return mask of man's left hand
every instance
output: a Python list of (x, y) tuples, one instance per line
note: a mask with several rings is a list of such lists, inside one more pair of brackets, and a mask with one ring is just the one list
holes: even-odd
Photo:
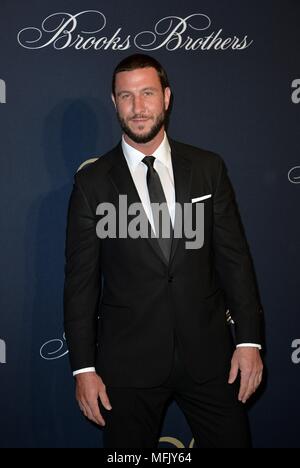
[(241, 375), (239, 393), (238, 397), (239, 401), (245, 403), (248, 399), (256, 390), (260, 384), (262, 379), (263, 365), (260, 355), (259, 349), (254, 347), (237, 347), (233, 355), (231, 362), (231, 366), (228, 383), (231, 384), (236, 380), (239, 370)]

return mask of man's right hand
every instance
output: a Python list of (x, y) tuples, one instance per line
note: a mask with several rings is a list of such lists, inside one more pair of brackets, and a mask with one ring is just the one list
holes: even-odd
[(106, 392), (106, 388), (101, 378), (94, 372), (88, 372), (76, 375), (76, 399), (82, 412), (88, 419), (101, 426), (105, 426), (105, 422), (100, 412), (98, 402), (98, 398), (100, 398), (102, 405), (108, 410), (112, 409), (109, 399)]

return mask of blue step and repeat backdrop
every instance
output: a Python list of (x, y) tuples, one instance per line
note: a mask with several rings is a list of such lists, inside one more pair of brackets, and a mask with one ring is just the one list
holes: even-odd
[[(225, 160), (234, 185), (255, 264), (265, 316), (266, 336), (265, 356), (266, 370), (265, 385), (249, 406), (254, 448), (299, 447), (300, 393), (300, 304), (299, 300), (300, 188), (299, 116), (300, 112), (300, 5), (298, 0), (232, 1), (206, 0), (176, 0), (160, 2), (81, 0), (0, 0), (0, 196), (1, 210), (0, 355), (0, 447), (97, 447), (102, 445), (102, 431), (83, 419), (74, 399), (74, 385), (69, 366), (62, 320), (62, 296), (64, 273), (64, 245), (67, 207), (74, 174), (83, 161), (99, 156), (119, 141), (120, 131), (110, 99), (110, 84), (113, 67), (125, 56), (140, 51), (151, 54), (163, 63), (168, 72), (174, 95), (174, 105), (168, 132), (173, 138), (218, 152)], [(189, 447), (193, 437), (183, 416), (174, 403), (167, 412), (161, 435), (160, 447)]]

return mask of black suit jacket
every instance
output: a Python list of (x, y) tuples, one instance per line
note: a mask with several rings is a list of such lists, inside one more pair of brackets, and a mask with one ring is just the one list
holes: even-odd
[(235, 322), (236, 342), (260, 343), (261, 308), (251, 260), (231, 185), (222, 159), (216, 154), (170, 140), (176, 199), (182, 205), (202, 195), (211, 194), (204, 202), (204, 246), (199, 249), (185, 249), (185, 237), (173, 239), (170, 261), (166, 263), (155, 238), (115, 238), (99, 239), (96, 234), (96, 225), (99, 220), (95, 210), (100, 202), (111, 202), (118, 208), (118, 196), (127, 194), (129, 204), (140, 200), (120, 145), (76, 174), (68, 212), (64, 300), (65, 330), (73, 370), (94, 366), (107, 385), (144, 387), (158, 385), (166, 379), (171, 368), (174, 334), (178, 337), (187, 368), (194, 379), (202, 381), (228, 369), (232, 352), (232, 342), (225, 316), (228, 307)]

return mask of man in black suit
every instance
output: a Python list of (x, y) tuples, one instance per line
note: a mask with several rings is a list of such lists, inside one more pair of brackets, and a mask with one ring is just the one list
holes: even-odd
[[(245, 448), (250, 446), (248, 425), (243, 405), (261, 382), (263, 368), (259, 350), (261, 342), (261, 309), (251, 260), (231, 185), (222, 159), (216, 154), (173, 141), (165, 134), (165, 124), (171, 96), (167, 75), (160, 64), (152, 57), (136, 54), (124, 59), (115, 69), (112, 87), (112, 97), (123, 133), (122, 141), (115, 148), (76, 174), (69, 207), (66, 248), (65, 289), (64, 293), (66, 338), (69, 346), (71, 364), (76, 381), (76, 397), (82, 411), (87, 418), (104, 427), (104, 447), (153, 447), (157, 446), (162, 415), (167, 402), (173, 397), (184, 413), (191, 427), (197, 446), (220, 448)], [(121, 224), (135, 220), (129, 209), (127, 214), (120, 200), (125, 195), (128, 207), (138, 202), (148, 227), (148, 236), (119, 235)], [(226, 321), (227, 308), (235, 324), (235, 346)], [(189, 244), (191, 231), (199, 236), (201, 230), (203, 239), (202, 246)], [(108, 205), (115, 208), (116, 220), (105, 220), (104, 212)], [(155, 206), (167, 207), (160, 219), (156, 216)], [(107, 236), (103, 235), (103, 221), (107, 222)], [(181, 216), (187, 206), (187, 217)], [(118, 223), (113, 229), (110, 221)]]

